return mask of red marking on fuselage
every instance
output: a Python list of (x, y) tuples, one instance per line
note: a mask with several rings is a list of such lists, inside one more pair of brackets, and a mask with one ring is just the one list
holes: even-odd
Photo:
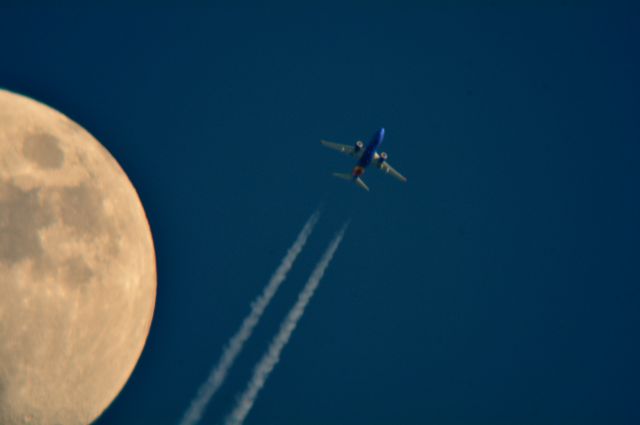
[(364, 173), (365, 169), (364, 167), (358, 165), (356, 166), (355, 166), (352, 172), (352, 174), (354, 177), (358, 177), (362, 175)]

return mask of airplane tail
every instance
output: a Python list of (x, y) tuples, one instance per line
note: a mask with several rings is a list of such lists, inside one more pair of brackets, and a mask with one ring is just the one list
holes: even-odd
[(343, 173), (333, 173), (333, 176), (341, 179), (349, 181), (353, 181), (356, 185), (363, 189), (367, 191), (369, 191), (368, 187), (360, 177), (356, 177), (354, 180), (354, 178), (351, 174)]

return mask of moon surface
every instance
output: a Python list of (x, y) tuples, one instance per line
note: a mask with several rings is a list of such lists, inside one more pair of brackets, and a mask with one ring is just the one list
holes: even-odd
[(156, 298), (155, 254), (149, 226), (137, 193), (121, 168), (104, 147), (85, 130), (62, 114), (36, 101), (4, 90), (0, 90), (0, 425), (24, 424), (85, 425), (95, 420), (109, 405), (125, 385), (140, 355), (149, 332)]

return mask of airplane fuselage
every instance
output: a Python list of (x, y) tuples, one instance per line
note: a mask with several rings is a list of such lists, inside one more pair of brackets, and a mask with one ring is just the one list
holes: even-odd
[(384, 138), (384, 128), (381, 128), (375, 133), (363, 152), (352, 172), (354, 179), (362, 175), (367, 167), (371, 164), (374, 159), (376, 155), (376, 151), (382, 142)]

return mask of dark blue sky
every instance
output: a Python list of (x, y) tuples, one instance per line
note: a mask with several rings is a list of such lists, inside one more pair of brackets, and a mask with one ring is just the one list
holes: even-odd
[[(2, 7), (0, 86), (36, 98), (67, 114), (94, 134), (124, 167), (143, 201), (155, 239), (159, 274), (156, 313), (146, 348), (126, 388), (96, 424), (175, 424), (258, 294), (308, 216), (322, 203), (325, 213), (309, 243), (205, 417), (204, 424), (221, 422), (327, 243), (345, 219), (353, 220), (345, 239), (308, 310), (248, 418), (247, 424), (640, 424), (638, 405), (640, 298), (640, 202), (637, 195), (640, 178), (640, 7), (572, 4), (520, 7), (492, 1), (490, 6), (429, 6), (357, 3), (250, 7), (195, 6), (184, 8)], [(388, 130), (383, 147), (395, 167), (410, 179), (405, 186), (371, 169), (364, 177), (373, 191), (368, 194), (329, 176), (332, 171), (349, 171), (353, 162), (320, 146), (321, 137), (347, 144), (369, 136), (382, 125)]]

